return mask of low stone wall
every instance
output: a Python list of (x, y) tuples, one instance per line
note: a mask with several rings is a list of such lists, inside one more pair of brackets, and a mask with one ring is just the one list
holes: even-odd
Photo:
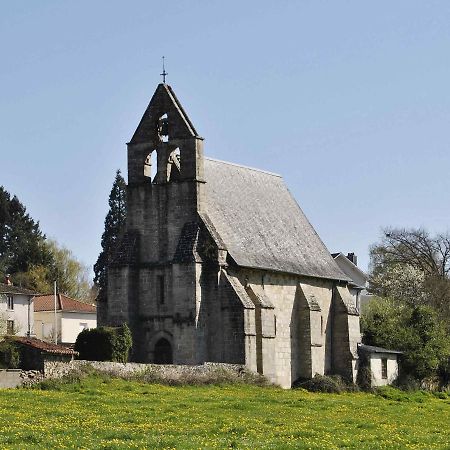
[(43, 380), (44, 376), (42, 372), (35, 370), (27, 370), (29, 371), (22, 370), (20, 376), (22, 380), (21, 386), (25, 387), (29, 387)]
[(209, 376), (220, 374), (220, 373), (236, 377), (240, 377), (247, 370), (241, 365), (218, 363), (205, 363), (201, 365), (167, 365), (151, 364), (129, 363), (105, 362), (95, 361), (75, 360), (70, 362), (45, 361), (44, 366), (44, 378), (49, 379), (57, 379), (67, 375), (91, 368), (96, 371), (119, 377), (126, 377), (134, 375), (145, 374), (152, 375), (170, 381), (176, 381), (185, 379), (201, 381)]
[(26, 371), (18, 369), (9, 369), (3, 370), (3, 368), (0, 372), (0, 388), (15, 388), (19, 386), (30, 386), (37, 382), (41, 381), (43, 379), (43, 375), (41, 372), (33, 370), (29, 371)]

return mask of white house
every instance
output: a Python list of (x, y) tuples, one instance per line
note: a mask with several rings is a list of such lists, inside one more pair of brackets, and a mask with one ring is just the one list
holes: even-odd
[(358, 344), (358, 352), (360, 356), (360, 364), (366, 364), (370, 370), (371, 376), (371, 386), (382, 386), (392, 384), (398, 377), (398, 356), (403, 353), (400, 351), (391, 350), (378, 347), (361, 344)]
[(0, 322), (0, 333), (13, 334), (20, 336), (29, 336), (33, 335), (34, 312), (33, 303), (33, 298), (35, 292), (22, 288), (14, 286), (11, 282), (8, 275), (4, 283), (0, 283)]
[(95, 305), (86, 303), (73, 299), (62, 294), (57, 294), (56, 299), (56, 314), (55, 311), (55, 298), (53, 294), (48, 295), (41, 295), (34, 297), (35, 323), (35, 329), (36, 337), (43, 340), (53, 341), (55, 334), (55, 322), (58, 343), (67, 344), (74, 344), (78, 335), (83, 329), (95, 328), (97, 325), (97, 314)]
[(369, 278), (367, 274), (360, 269), (357, 265), (357, 256), (353, 253), (344, 254), (339, 252), (340, 253), (333, 253), (332, 256), (339, 267), (352, 281), (349, 285), (350, 291), (354, 298), (356, 307), (360, 312), (362, 307), (369, 302), (372, 296), (367, 290), (368, 288), (368, 282)]

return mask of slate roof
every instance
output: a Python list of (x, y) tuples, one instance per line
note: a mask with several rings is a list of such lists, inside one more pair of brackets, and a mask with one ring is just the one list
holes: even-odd
[(206, 200), (206, 212), (218, 233), (225, 244), (230, 255), (239, 266), (264, 269), (328, 279), (349, 281), (348, 277), (341, 271), (286, 186), (281, 176), (267, 172), (221, 161), (205, 158)]
[(403, 352), (401, 351), (391, 350), (379, 347), (362, 344), (358, 344), (358, 349), (366, 353), (377, 353), (398, 354), (403, 354)]
[(4, 284), (5, 283), (0, 283), (0, 294), (12, 294), (25, 295), (32, 296), (36, 295), (36, 292), (23, 288), (12, 285)]
[[(95, 313), (96, 309), (95, 305), (90, 304), (82, 302), (78, 300), (73, 299), (62, 294), (57, 294), (57, 310), (67, 312), (74, 312)], [(54, 311), (54, 297), (53, 293), (48, 295), (42, 295), (34, 297), (34, 312), (47, 311)]]
[(38, 349), (47, 353), (57, 354), (74, 355), (79, 353), (67, 347), (60, 345), (43, 341), (36, 338), (26, 337), (14, 336), (9, 338), (10, 339), (32, 348)]
[(338, 252), (336, 253), (331, 253), (331, 255), (336, 261), (339, 257), (346, 264), (354, 270), (355, 270), (362, 275), (361, 276), (365, 278), (367, 280), (369, 279), (368, 275), (363, 271), (355, 264), (344, 254), (342, 252)]

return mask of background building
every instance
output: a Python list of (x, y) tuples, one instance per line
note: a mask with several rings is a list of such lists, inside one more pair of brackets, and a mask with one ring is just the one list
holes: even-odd
[(359, 312), (371, 299), (373, 295), (368, 292), (369, 282), (369, 276), (357, 266), (357, 256), (353, 253), (344, 254), (339, 252), (340, 253), (333, 253), (332, 255), (338, 266), (351, 280), (349, 284), (349, 288)]
[[(56, 342), (66, 344), (74, 344), (78, 335), (83, 329), (95, 328), (97, 325), (96, 305), (89, 304), (73, 299), (62, 294), (57, 294), (56, 311), (56, 328), (58, 338)], [(54, 342), (55, 330), (55, 303), (54, 294), (42, 295), (34, 297), (35, 323), (35, 331), (36, 337), (40, 339)]]
[(34, 325), (34, 310), (33, 297), (35, 293), (29, 290), (14, 286), (7, 275), (5, 283), (0, 283), (0, 332), (7, 334), (14, 334), (20, 336), (29, 336), (33, 335)]

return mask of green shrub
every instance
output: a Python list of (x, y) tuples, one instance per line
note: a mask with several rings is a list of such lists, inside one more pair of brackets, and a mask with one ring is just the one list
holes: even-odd
[(75, 351), (79, 352), (79, 359), (94, 361), (111, 361), (124, 363), (128, 361), (129, 352), (132, 345), (132, 337), (128, 326), (125, 324), (119, 327), (101, 327), (89, 330), (85, 328), (78, 336), (75, 345)]
[(374, 389), (374, 393), (379, 396), (386, 399), (391, 401), (402, 402), (409, 402), (424, 403), (428, 399), (436, 396), (429, 392), (421, 390), (406, 391), (395, 388), (391, 386), (382, 386)]
[(316, 374), (312, 379), (301, 381), (297, 381), (294, 385), (295, 388), (302, 388), (312, 392), (335, 393), (349, 392), (358, 390), (358, 387), (352, 384), (347, 384), (341, 377), (337, 375), (333, 375), (329, 376)]
[(359, 358), (359, 366), (357, 374), (357, 381), (356, 379), (357, 384), (362, 390), (366, 391), (370, 391), (372, 387), (372, 372), (370, 367), (370, 363), (368, 358), (366, 354), (361, 354)]
[(396, 380), (395, 385), (395, 386), (404, 391), (410, 391), (408, 392), (418, 391), (420, 388), (420, 382), (414, 377), (412, 375), (401, 373), (401, 376)]
[(15, 342), (11, 340), (6, 338), (4, 341), (0, 342), (0, 368), (7, 369), (16, 369), (20, 367), (21, 359), (20, 350), (18, 346)]
[(388, 299), (379, 299), (371, 301), (365, 308), (361, 317), (361, 327), (363, 334), (363, 343), (376, 346), (403, 351), (399, 359), (400, 367), (400, 378), (407, 377), (412, 377), (419, 381), (436, 375), (440, 376), (443, 385), (450, 377), (450, 336), (445, 324), (431, 307), (422, 305), (413, 307)]

